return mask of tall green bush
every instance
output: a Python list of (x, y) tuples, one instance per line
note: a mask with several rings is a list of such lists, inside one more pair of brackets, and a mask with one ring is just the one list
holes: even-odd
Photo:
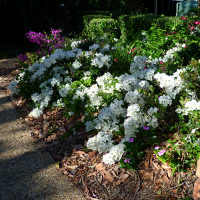
[(176, 17), (154, 16), (153, 14), (149, 14), (147, 15), (139, 15), (133, 16), (127, 15), (123, 15), (119, 17), (119, 21), (121, 33), (121, 39), (126, 42), (130, 42), (137, 38), (141, 35), (141, 32), (145, 30), (149, 30), (153, 23), (154, 24), (158, 24), (161, 28), (168, 29), (168, 27), (167, 27), (169, 22), (172, 23), (176, 20)]
[(112, 17), (105, 15), (86, 15), (84, 16), (83, 17), (83, 21), (84, 27), (87, 27), (91, 20), (92, 21), (94, 19), (109, 19)]
[(105, 16), (110, 16), (110, 12), (108, 11), (88, 11), (80, 10), (82, 11), (78, 11), (76, 14), (76, 23), (78, 31), (82, 31), (83, 30), (85, 25), (84, 20), (86, 18), (88, 18), (88, 22), (90, 18), (89, 16), (91, 16), (91, 19), (94, 19), (95, 17), (97, 18), (101, 18), (97, 16), (104, 16), (105, 19), (107, 17)]
[(89, 22), (90, 23), (86, 25), (86, 33), (89, 38), (98, 38), (106, 36), (106, 37), (111, 39), (115, 38), (119, 38), (120, 36), (120, 30), (118, 21), (114, 19), (109, 18), (111, 19), (101, 18), (103, 19), (94, 19)]

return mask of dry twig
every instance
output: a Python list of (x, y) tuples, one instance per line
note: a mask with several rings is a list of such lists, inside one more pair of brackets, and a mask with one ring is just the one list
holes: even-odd
[(110, 199), (109, 193), (108, 192), (103, 185), (99, 182), (97, 178), (95, 176), (95, 179), (96, 181), (105, 193), (108, 199)]
[(133, 200), (135, 200), (139, 191), (141, 187), (141, 182), (139, 174), (137, 170), (136, 171), (138, 177), (139, 183), (137, 189), (133, 198)]

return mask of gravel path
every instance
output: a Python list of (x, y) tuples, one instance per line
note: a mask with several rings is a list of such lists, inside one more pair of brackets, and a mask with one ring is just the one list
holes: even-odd
[[(20, 122), (17, 112), (12, 105), (1, 86), (1, 76), (0, 79), (0, 200), (83, 200), (85, 199), (77, 188), (67, 179), (56, 171), (56, 166), (54, 161), (51, 157), (49, 153), (45, 151), (41, 142), (34, 142), (30, 136), (29, 128)], [(0, 72), (2, 69), (2, 65), (0, 65)]]

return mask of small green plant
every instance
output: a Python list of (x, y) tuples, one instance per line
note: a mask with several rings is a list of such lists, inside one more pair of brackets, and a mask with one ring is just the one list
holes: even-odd
[(120, 167), (131, 169), (137, 169), (138, 167), (138, 166), (144, 158), (146, 154), (146, 150), (153, 146), (158, 142), (158, 138), (156, 135), (155, 130), (151, 127), (145, 126), (143, 127), (138, 129), (138, 133), (136, 136), (136, 138), (132, 137), (129, 140), (129, 142), (125, 142), (126, 148), (126, 153), (127, 151), (126, 157), (120, 160)]

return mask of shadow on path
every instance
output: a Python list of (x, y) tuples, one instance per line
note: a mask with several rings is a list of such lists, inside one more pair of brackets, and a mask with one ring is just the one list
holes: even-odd
[(21, 123), (19, 119), (19, 115), (9, 100), (6, 94), (0, 89), (0, 200), (76, 200), (80, 200), (84, 199), (79, 190), (67, 179), (58, 173), (55, 167), (55, 162), (47, 151), (46, 151), (41, 142), (34, 142), (30, 136), (29, 128)]
[[(0, 105), (5, 103), (6, 101), (7, 103), (7, 97), (1, 97), (0, 100)], [(1, 86), (0, 89), (2, 89)]]
[[(36, 151), (28, 152), (17, 156), (13, 158), (6, 159), (4, 160), (0, 159), (0, 199), (5, 200), (22, 200), (51, 199), (52, 192), (56, 190), (51, 187), (55, 187), (54, 183), (48, 182), (48, 183), (44, 180), (48, 177), (41, 177), (36, 174), (42, 170), (48, 170), (48, 166), (54, 164), (53, 160), (46, 159), (47, 156), (43, 149), (37, 149)], [(41, 183), (38, 185), (36, 181)]]
[[(13, 121), (17, 119), (15, 118), (19, 118), (18, 117), (15, 113), (14, 111), (16, 110), (14, 108), (10, 108), (6, 110), (1, 110), (0, 113), (0, 125), (4, 123), (12, 122)], [(10, 115), (9, 116), (6, 114), (10, 113)]]

